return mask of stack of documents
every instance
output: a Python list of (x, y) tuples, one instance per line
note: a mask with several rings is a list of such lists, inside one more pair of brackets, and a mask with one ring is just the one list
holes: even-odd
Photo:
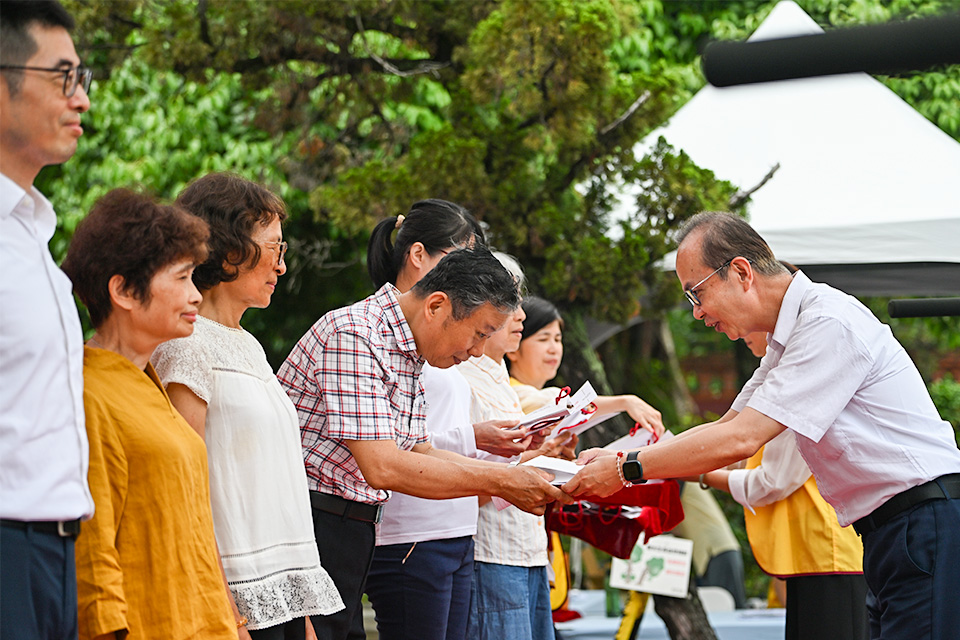
[[(579, 427), (588, 420), (591, 414), (589, 407), (598, 395), (588, 380), (574, 395), (563, 397), (558, 397), (556, 405), (547, 405), (526, 415), (518, 427), (526, 427), (530, 433), (555, 426), (559, 427), (558, 432)], [(588, 428), (585, 427), (573, 433), (578, 433)]]

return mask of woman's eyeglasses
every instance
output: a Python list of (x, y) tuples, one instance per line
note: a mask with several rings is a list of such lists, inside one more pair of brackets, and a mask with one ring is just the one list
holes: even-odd
[(284, 258), (286, 252), (288, 247), (288, 243), (284, 241), (278, 242), (264, 242), (261, 244), (278, 247), (279, 252), (277, 261), (276, 265), (279, 266), (283, 262)]

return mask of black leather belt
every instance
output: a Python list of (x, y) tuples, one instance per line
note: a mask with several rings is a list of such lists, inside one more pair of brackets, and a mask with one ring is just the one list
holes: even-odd
[(310, 498), (312, 507), (322, 511), (346, 518), (365, 522), (380, 523), (382, 514), (382, 505), (376, 505), (348, 500), (341, 497), (315, 491), (310, 491)]
[(1, 519), (0, 525), (10, 528), (14, 528), (22, 530), (32, 530), (38, 532), (55, 534), (61, 537), (76, 539), (80, 532), (80, 519), (65, 521), (24, 521), (8, 519)]
[(949, 474), (927, 482), (904, 491), (894, 496), (867, 516), (854, 522), (853, 526), (859, 535), (863, 536), (879, 528), (898, 515), (911, 508), (927, 501), (945, 499), (960, 498), (960, 474)]

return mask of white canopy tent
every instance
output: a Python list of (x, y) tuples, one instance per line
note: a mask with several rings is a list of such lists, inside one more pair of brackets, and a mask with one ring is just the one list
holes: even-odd
[[(675, 148), (684, 150), (696, 163), (745, 190), (757, 186), (776, 164), (780, 165), (769, 181), (754, 193), (747, 209), (752, 226), (769, 242), (777, 257), (802, 267), (813, 280), (827, 282), (850, 293), (868, 295), (960, 295), (960, 145), (878, 81), (864, 73), (723, 88), (704, 87), (662, 127), (638, 145), (636, 152), (642, 155), (661, 135)], [(793, 1), (782, 0), (750, 39), (765, 39), (822, 32), (821, 28)], [(635, 187), (627, 186), (614, 216), (627, 218)], [(673, 254), (667, 257), (666, 268), (673, 268)]]

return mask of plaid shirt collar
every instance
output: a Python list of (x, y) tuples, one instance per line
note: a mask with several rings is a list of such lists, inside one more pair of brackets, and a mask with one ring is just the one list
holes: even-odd
[(376, 293), (374, 297), (376, 302), (382, 309), (397, 342), (397, 346), (399, 350), (406, 353), (411, 357), (422, 362), (423, 359), (418, 350), (414, 336), (399, 304), (400, 291), (391, 283), (385, 283)]

